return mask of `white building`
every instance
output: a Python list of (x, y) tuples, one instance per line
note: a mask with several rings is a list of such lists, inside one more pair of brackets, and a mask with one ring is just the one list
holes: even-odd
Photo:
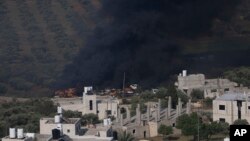
[(230, 124), (232, 124), (235, 120), (240, 119), (246, 119), (250, 124), (250, 95), (242, 93), (234, 93), (230, 92), (232, 93), (227, 93), (217, 98), (213, 101), (213, 120), (216, 121), (226, 122)]
[(106, 119), (104, 120), (104, 124), (100, 124), (95, 126), (89, 127), (81, 127), (81, 119), (79, 118), (64, 118), (62, 112), (62, 108), (58, 106), (58, 115), (57, 115), (53, 118), (41, 118), (40, 121), (40, 138), (43, 137), (41, 140), (53, 141), (62, 139), (66, 141), (79, 141), (83, 140), (90, 141), (110, 141), (113, 139), (112, 135), (113, 132), (111, 126), (111, 120)]
[(99, 96), (95, 95), (92, 91), (92, 87), (84, 87), (83, 97), (73, 98), (56, 98), (51, 100), (55, 101), (53, 102), (60, 105), (63, 109), (67, 110), (78, 111), (82, 113), (83, 115), (92, 113), (98, 115), (99, 119), (102, 119), (107, 118), (112, 116), (116, 118), (117, 116), (117, 112), (119, 101), (119, 100), (109, 96)]

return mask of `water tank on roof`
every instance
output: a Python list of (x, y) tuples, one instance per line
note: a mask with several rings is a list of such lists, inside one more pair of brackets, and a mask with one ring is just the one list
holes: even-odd
[(25, 136), (29, 138), (35, 138), (35, 133), (26, 133)]
[(9, 138), (14, 139), (12, 138), (16, 138), (16, 129), (14, 128), (9, 128)]
[(187, 76), (187, 70), (183, 70), (182, 72), (182, 76), (185, 77)]
[(60, 115), (56, 115), (54, 119), (55, 121), (55, 123), (60, 123), (61, 119)]
[(52, 132), (52, 138), (55, 140), (59, 139), (61, 135), (60, 134), (60, 130), (56, 129), (53, 129)]
[(57, 108), (57, 112), (58, 114), (62, 114), (62, 107), (58, 106)]
[(104, 126), (107, 126), (108, 124), (108, 119), (104, 119), (103, 122)]
[(88, 87), (84, 87), (84, 94), (87, 94), (88, 92), (93, 90), (93, 87), (91, 86), (86, 86)]
[(111, 123), (111, 118), (106, 119), (108, 120), (108, 125), (111, 125), (112, 121)]
[(19, 129), (17, 129), (17, 138), (20, 139), (24, 138), (24, 136), (23, 129), (21, 128)]
[(60, 135), (63, 135), (63, 125), (60, 123), (61, 124), (57, 124), (57, 129), (60, 130)]

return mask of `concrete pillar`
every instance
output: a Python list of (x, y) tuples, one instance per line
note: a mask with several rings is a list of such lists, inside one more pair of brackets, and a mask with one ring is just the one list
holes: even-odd
[(168, 112), (167, 110), (168, 114), (168, 119), (171, 115), (172, 103), (171, 97), (169, 95), (168, 100)]
[(120, 125), (123, 126), (123, 114), (120, 114)]
[(189, 99), (187, 104), (186, 107), (186, 114), (190, 114), (191, 112), (191, 99)]
[(181, 98), (178, 98), (178, 113), (179, 111), (178, 115), (181, 115), (182, 111), (182, 105)]
[(148, 103), (147, 108), (147, 122), (151, 121), (150, 120), (150, 105)]
[(155, 109), (154, 118), (155, 118), (155, 122), (156, 122), (160, 121), (158, 120), (159, 118), (158, 113), (158, 109)]
[(141, 123), (141, 115), (140, 108), (140, 104), (137, 104), (136, 113), (136, 122), (139, 126)]
[(157, 112), (157, 120), (159, 121), (160, 120), (161, 106), (161, 101), (162, 100), (158, 99), (158, 103)]
[(179, 116), (179, 105), (176, 105), (176, 116), (175, 114), (176, 118)]
[(126, 118), (129, 123), (131, 119), (130, 111), (128, 107), (126, 107), (127, 118)]
[(118, 108), (117, 113), (116, 122), (119, 122), (120, 120), (120, 116), (121, 118), (120, 114), (121, 116), (120, 109), (121, 108)]

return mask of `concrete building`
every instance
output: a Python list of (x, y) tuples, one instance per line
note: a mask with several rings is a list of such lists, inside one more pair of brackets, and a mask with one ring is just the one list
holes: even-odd
[[(61, 128), (60, 126), (62, 126), (62, 129), (63, 134), (64, 134), (71, 137), (80, 136), (78, 135), (82, 134), (81, 132), (81, 125), (80, 118), (70, 118), (68, 119), (64, 118), (60, 118), (60, 122), (55, 122), (55, 119), (53, 118), (41, 118), (40, 121), (40, 134), (50, 135), (53, 129), (57, 128)], [(56, 116), (55, 118), (57, 118)]]
[(227, 122), (230, 124), (232, 124), (235, 120), (240, 119), (246, 119), (250, 124), (250, 95), (248, 94), (241, 93), (237, 93), (229, 92), (231, 93), (226, 93), (223, 95), (217, 98), (213, 101), (213, 120), (216, 121)]
[(66, 141), (79, 141), (83, 140), (90, 141), (110, 141), (113, 139), (112, 135), (111, 120), (109, 119), (104, 119), (104, 123), (102, 124), (97, 125), (89, 127), (81, 127), (81, 119), (79, 118), (64, 118), (63, 115), (62, 111), (63, 111), (61, 107), (58, 107), (58, 114), (53, 118), (41, 118), (40, 121), (40, 133), (38, 137), (38, 140), (44, 140), (51, 141), (58, 140), (62, 139)]
[(118, 99), (108, 96), (99, 96), (93, 93), (92, 91), (92, 87), (84, 87), (83, 97), (73, 98), (57, 98), (51, 99), (55, 102), (53, 103), (60, 105), (63, 109), (67, 110), (78, 111), (82, 113), (83, 115), (92, 113), (98, 115), (99, 119), (102, 119), (110, 117), (117, 117), (117, 112), (119, 101)]
[(185, 109), (183, 104), (179, 98), (176, 110), (172, 108), (172, 100), (170, 96), (168, 99), (168, 107), (164, 109), (161, 106), (161, 100), (158, 100), (158, 102), (150, 102), (146, 103), (147, 107), (147, 109), (146, 113), (141, 113), (140, 109), (140, 105), (138, 103), (136, 110), (136, 115), (132, 116), (131, 117), (130, 111), (131, 105), (119, 105), (118, 116), (118, 117), (112, 126), (114, 131), (121, 129), (125, 130), (133, 135), (137, 138), (139, 139), (141, 138), (154, 137), (158, 135), (158, 128), (160, 124), (164, 124), (169, 125), (175, 127), (176, 122), (176, 118), (185, 113), (190, 114), (191, 112), (191, 100), (187, 103)]
[(202, 91), (204, 91), (204, 97), (211, 97), (209, 98), (217, 97), (223, 94), (225, 93), (223, 92), (236, 92), (241, 90), (242, 89), (238, 87), (238, 84), (227, 79), (217, 78), (219, 79), (206, 79), (204, 74), (193, 74), (187, 75), (187, 71), (185, 70), (183, 70), (183, 72), (179, 74), (177, 82), (175, 84), (177, 87), (179, 89), (186, 93), (188, 94), (189, 96), (194, 89), (198, 89)]

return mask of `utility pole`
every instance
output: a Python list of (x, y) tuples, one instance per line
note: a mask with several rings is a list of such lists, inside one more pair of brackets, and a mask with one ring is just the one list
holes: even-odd
[(198, 127), (197, 128), (198, 132), (197, 130), (198, 136), (197, 141), (200, 141), (199, 136), (199, 119), (200, 121), (199, 114), (199, 106), (198, 109), (197, 115), (198, 121)]
[(126, 75), (124, 71), (123, 80), (123, 96), (121, 97), (124, 97), (125, 93), (125, 79)]

